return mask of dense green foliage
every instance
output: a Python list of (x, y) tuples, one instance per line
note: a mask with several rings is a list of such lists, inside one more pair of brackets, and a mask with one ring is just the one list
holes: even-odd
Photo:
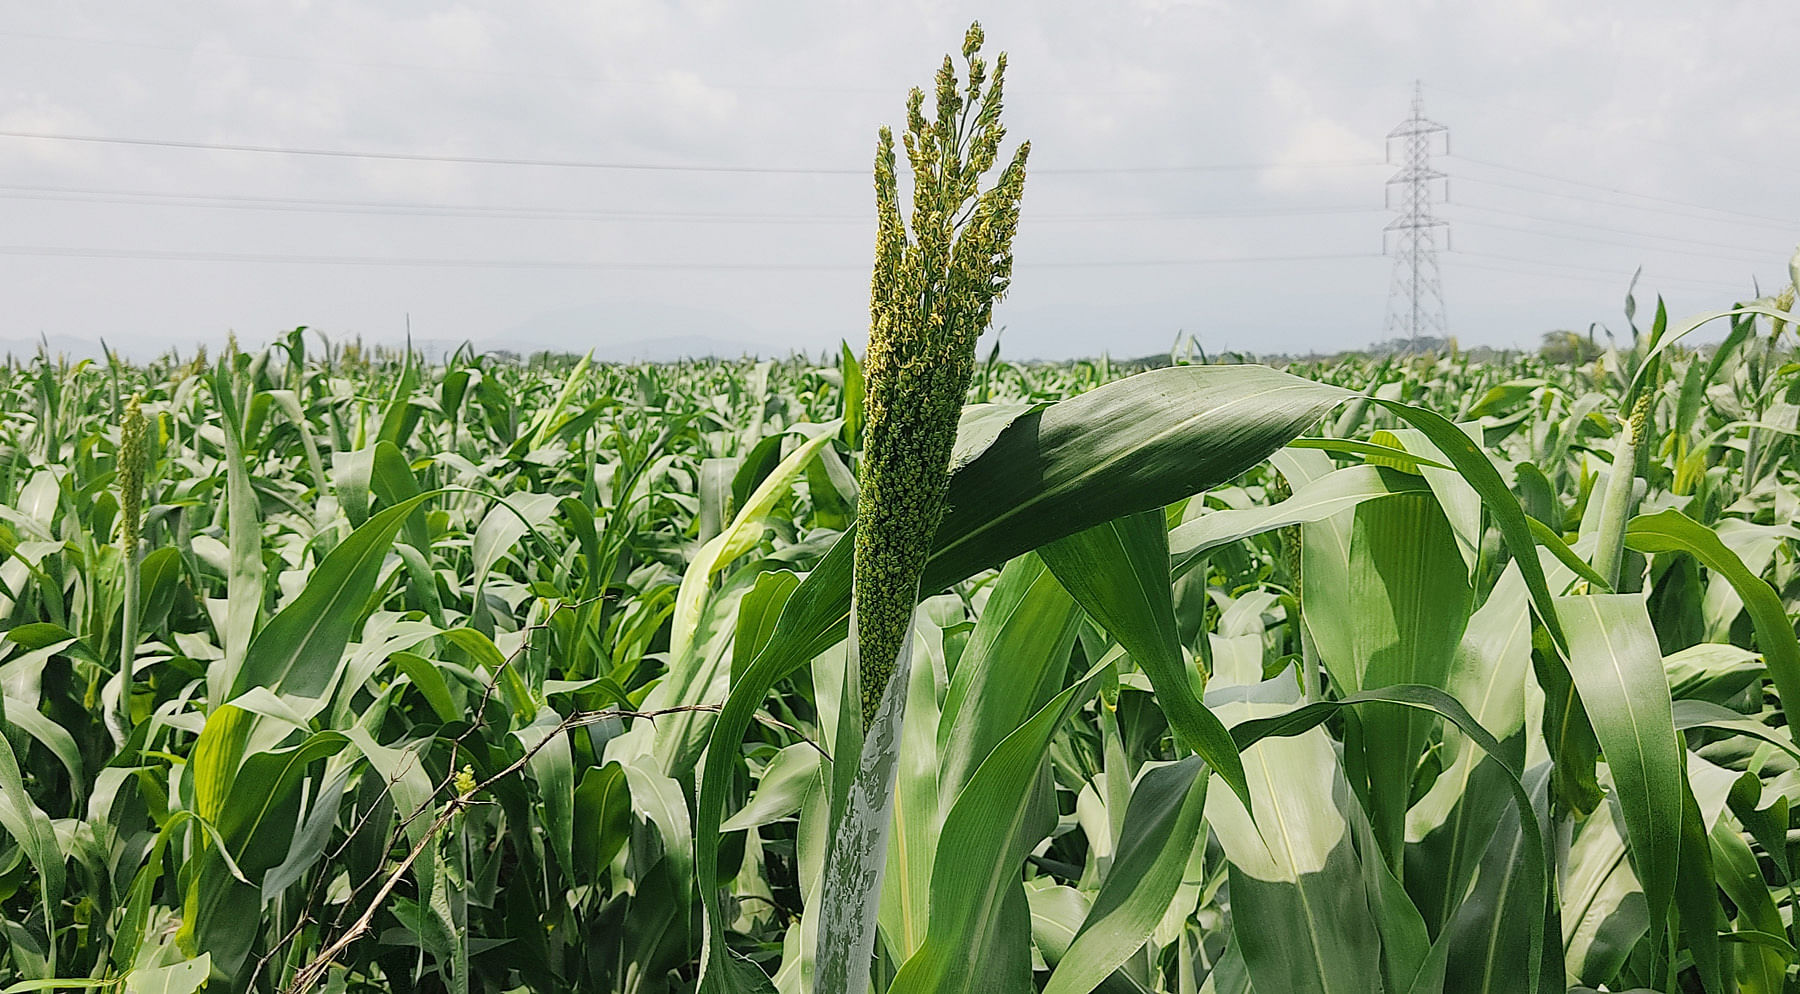
[[(1244, 366), (1178, 366), (1120, 378), (1104, 363), (978, 369), (914, 640), (874, 976), (897, 989), (1154, 990), (1460, 990), (1565, 989), (1565, 985), (1779, 991), (1793, 984), (1790, 812), (1800, 787), (1783, 703), (1799, 692), (1796, 436), (1800, 368), (1764, 316), (1739, 315), (1723, 348), (1700, 355), (1643, 344), (1579, 367), (1429, 357), (1296, 370), (1379, 399)], [(135, 990), (211, 989), (686, 990), (699, 974), (702, 877), (717, 881), (723, 940), (782, 990), (806, 990), (809, 913), (824, 855), (831, 745), (843, 734), (848, 531), (855, 506), (860, 371), (853, 359), (643, 367), (331, 353), (298, 331), (261, 353), (183, 364), (25, 362), (0, 368), (0, 653), (5, 735), (0, 738), (0, 978), (123, 978)], [(737, 687), (754, 718), (712, 738), (725, 819), (707, 832), (701, 770), (716, 711)], [(1224, 721), (1244, 759), (1227, 761), (1197, 714)], [(141, 479), (128, 473), (132, 407), (143, 410)], [(1282, 390), (1305, 399), (1287, 424), (1265, 423)], [(1617, 584), (1595, 572), (1608, 540), (1620, 546)], [(1643, 410), (1642, 443), (1630, 444), (1620, 413)], [(1334, 408), (1319, 433), (1260, 458)], [(1635, 464), (1636, 490), (1612, 484), (1618, 459)]]

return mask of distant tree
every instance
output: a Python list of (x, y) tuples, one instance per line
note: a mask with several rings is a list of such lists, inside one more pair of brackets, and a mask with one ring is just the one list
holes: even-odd
[(1544, 333), (1539, 351), (1540, 357), (1549, 362), (1564, 365), (1575, 365), (1592, 361), (1599, 355), (1600, 349), (1590, 338), (1568, 330), (1556, 330)]
[(1421, 336), (1416, 339), (1401, 337), (1392, 338), (1384, 342), (1371, 343), (1366, 350), (1369, 354), (1378, 356), (1435, 353), (1447, 351), (1451, 345), (1451, 340), (1434, 336)]

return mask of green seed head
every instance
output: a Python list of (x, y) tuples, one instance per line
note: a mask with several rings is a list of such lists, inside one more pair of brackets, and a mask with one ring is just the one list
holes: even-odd
[(128, 556), (136, 552), (140, 536), (142, 502), (147, 458), (148, 421), (142, 410), (141, 397), (134, 394), (126, 405), (118, 453), (117, 484), (121, 509), (122, 547)]
[[(1791, 284), (1774, 299), (1774, 309), (1783, 312), (1791, 312), (1795, 309), (1797, 284)], [(1787, 321), (1777, 318), (1772, 321), (1772, 339), (1779, 339), (1783, 332), (1790, 325)]]
[(965, 59), (971, 59), (979, 50), (984, 41), (984, 33), (980, 22), (972, 22), (965, 35), (962, 53)]
[(962, 90), (953, 62), (947, 57), (936, 78), (934, 119), (924, 117), (924, 94), (915, 88), (907, 103), (908, 128), (902, 139), (914, 181), (910, 232), (899, 207), (893, 134), (884, 127), (879, 133), (874, 171), (878, 228), (871, 284), (871, 330), (866, 365), (865, 443), (858, 508), (855, 579), (863, 719), (867, 726), (887, 685), (915, 605), (920, 574), (943, 511), (949, 459), (973, 369), (976, 340), (990, 323), (993, 305), (1008, 288), (1012, 267), (1011, 242), (1017, 227), (1029, 145), (1022, 143), (993, 186), (981, 191), (980, 179), (996, 160), (1005, 130), (999, 125), (1005, 58), (997, 58), (989, 83), (986, 64), (976, 56), (983, 37), (978, 24), (966, 35), (963, 53), (969, 64), (967, 93)]
[(1647, 438), (1649, 416), (1652, 404), (1652, 391), (1646, 387), (1640, 394), (1633, 408), (1629, 422), (1630, 439), (1634, 445), (1641, 446)]

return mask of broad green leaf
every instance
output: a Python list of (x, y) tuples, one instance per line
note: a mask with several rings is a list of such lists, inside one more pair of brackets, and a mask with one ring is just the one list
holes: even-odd
[(1589, 583), (1597, 592), (1612, 592), (1612, 585), (1602, 576), (1583, 560), (1550, 528), (1534, 517), (1528, 517), (1527, 524), (1536, 542), (1554, 555), (1561, 564)]
[[(1709, 837), (1719, 886), (1738, 909), (1737, 928), (1752, 929), (1774, 935), (1783, 935), (1788, 930), (1753, 852), (1738, 830), (1728, 820), (1721, 820), (1712, 827)], [(1740, 988), (1745, 994), (1783, 994), (1786, 988), (1785, 972), (1793, 957), (1766, 946), (1740, 945), (1734, 952)]]
[(512, 733), (531, 756), (528, 766), (539, 799), (543, 805), (543, 826), (548, 844), (566, 871), (572, 874), (578, 872), (573, 850), (575, 833), (575, 787), (572, 754), (568, 732), (562, 728), (562, 716), (552, 708), (544, 707), (531, 724)]
[(1636, 868), (1645, 892), (1653, 944), (1657, 941), (1674, 896), (1681, 837), (1683, 795), (1687, 793), (1680, 742), (1675, 734), (1670, 699), (1654, 630), (1639, 596), (1598, 594), (1558, 597), (1555, 605), (1570, 640), (1570, 669), (1613, 777)]
[(1796, 321), (1795, 315), (1758, 303), (1704, 313), (1689, 318), (1677, 325), (1675, 330), (1661, 337), (1644, 357), (1629, 387), (1635, 389), (1641, 379), (1652, 366), (1652, 362), (1677, 341), (1698, 328), (1718, 318), (1753, 315), (1761, 315), (1788, 321)]
[(229, 356), (221, 356), (211, 380), (212, 394), (218, 409), (223, 436), (227, 510), (227, 534), (230, 553), (225, 623), (219, 637), (225, 655), (208, 670), (208, 701), (215, 707), (233, 695), (242, 668), (248, 665), (248, 658), (264, 598), (264, 567), (262, 555), (260, 507), (244, 460), (240, 387)]
[(615, 763), (586, 769), (574, 793), (573, 852), (577, 880), (600, 879), (626, 841), (629, 834), (632, 808), (630, 792), (623, 768)]
[(134, 970), (125, 978), (124, 991), (128, 994), (193, 994), (207, 984), (211, 971), (210, 956), (204, 952), (194, 958), (166, 966)]
[(40, 899), (47, 923), (54, 923), (56, 910), (61, 903), (65, 882), (65, 857), (50, 819), (35, 803), (27, 792), (15, 753), (4, 737), (0, 735), (0, 825), (19, 847), (36, 872), (40, 886)]
[(529, 429), (531, 448), (541, 448), (549, 442), (574, 396), (586, 380), (592, 357), (591, 349), (568, 374), (555, 401), (540, 410)]
[(139, 564), (139, 583), (142, 599), (140, 626), (143, 631), (152, 631), (162, 626), (173, 604), (183, 573), (183, 565), (179, 549), (166, 547), (149, 551)]
[(435, 662), (411, 652), (397, 652), (391, 657), (396, 667), (410, 679), (439, 719), (445, 722), (453, 722), (464, 716), (463, 709), (458, 707), (443, 674)]
[(750, 495), (728, 528), (704, 545), (690, 562), (678, 593), (675, 613), (671, 620), (671, 658), (679, 665), (687, 664), (702, 604), (714, 576), (729, 563), (752, 549), (761, 538), (765, 522), (775, 505), (791, 488), (817, 453), (835, 439), (833, 434), (822, 431), (797, 447)]
[[(1559, 936), (1557, 918), (1546, 916), (1540, 858), (1535, 868), (1530, 851), (1542, 852), (1542, 838), (1527, 831), (1517, 806), (1508, 804), (1474, 856), (1472, 869), (1461, 877), (1468, 890), (1448, 896), (1454, 902), (1431, 951), (1441, 962), (1442, 976), (1436, 989), (1461, 994), (1537, 994), (1542, 990), (1560, 991), (1564, 967), (1561, 942), (1545, 942), (1545, 935)], [(1540, 765), (1523, 780), (1538, 824), (1549, 824), (1548, 768)], [(1469, 788), (1504, 793), (1495, 783), (1510, 775), (1498, 762), (1483, 763)], [(1528, 961), (1541, 964), (1537, 977), (1520, 966)]]
[(846, 340), (841, 345), (840, 369), (842, 397), (843, 438), (852, 449), (860, 448), (865, 402), (865, 388), (863, 368)]
[[(1348, 792), (1331, 741), (1322, 730), (1316, 730), (1245, 745), (1243, 755), (1251, 801), (1247, 806), (1233, 793), (1213, 791), (1205, 799), (1207, 821), (1229, 861), (1233, 936), (1252, 982), (1261, 990), (1329, 993), (1365, 989), (1380, 972), (1379, 947), (1343, 803)], [(1256, 661), (1222, 657), (1207, 699), (1224, 719), (1240, 722), (1284, 714), (1299, 701), (1299, 687), (1290, 671), (1264, 682)]]
[[(1310, 624), (1336, 612), (1343, 618), (1313, 627), (1320, 657), (1335, 684), (1347, 694), (1405, 684), (1445, 688), (1472, 607), (1466, 567), (1448, 521), (1431, 494), (1411, 494), (1357, 507), (1353, 512), (1345, 588), (1341, 592), (1303, 580), (1302, 602)], [(1405, 834), (1405, 817), (1413, 796), (1413, 776), (1433, 729), (1434, 716), (1411, 708), (1374, 706), (1356, 711), (1353, 736), (1346, 742), (1346, 766), (1358, 791), (1368, 798), (1369, 816), (1384, 855), (1396, 869), (1401, 863)], [(1342, 633), (1342, 643), (1326, 633)]]
[(219, 707), (208, 717), (190, 755), (189, 765), (191, 770), (196, 812), (202, 819), (215, 824), (223, 813), (230, 789), (237, 776), (254, 717), (242, 708), (230, 704)]
[(203, 819), (217, 830), (216, 844), (197, 854), (198, 865), (185, 897), (181, 938), (212, 957), (213, 965), (229, 975), (244, 962), (261, 927), (261, 885), (265, 874), (284, 861), (290, 849), (299, 813), (301, 781), (313, 763), (335, 754), (350, 741), (344, 734), (332, 730), (314, 734), (299, 745), (245, 757), (215, 818)]
[(1301, 437), (1289, 443), (1290, 448), (1316, 449), (1341, 455), (1356, 455), (1379, 458), (1382, 465), (1389, 465), (1414, 474), (1420, 466), (1429, 466), (1449, 470), (1450, 466), (1432, 459), (1412, 453), (1406, 449), (1390, 445), (1344, 438), (1325, 438)]
[(1756, 738), (1785, 752), (1796, 760), (1800, 760), (1800, 749), (1785, 735), (1758, 720), (1710, 702), (1695, 700), (1678, 700), (1673, 702), (1672, 713), (1674, 727), (1678, 731), (1700, 728), (1705, 728), (1731, 732)]
[(1204, 759), (1242, 800), (1249, 798), (1242, 761), (1221, 721), (1199, 700), (1196, 673), (1183, 656), (1170, 590), (1168, 536), (1161, 511), (1151, 510), (1121, 517), (1047, 545), (1040, 550), (1046, 564), (1085, 611), (1121, 643), (1150, 678), (1159, 703), (1182, 741)]
[(348, 771), (330, 779), (310, 801), (310, 807), (293, 838), (283, 861), (263, 875), (261, 886), (265, 904), (299, 879), (323, 857), (335, 826), (349, 778)]
[(1032, 942), (1048, 967), (1055, 969), (1065, 955), (1087, 914), (1090, 902), (1089, 896), (1076, 888), (1034, 881), (1026, 887), (1025, 894), (1030, 909)]
[(822, 757), (810, 743), (797, 743), (779, 750), (765, 767), (749, 802), (721, 826), (721, 831), (734, 832), (762, 826), (796, 813), (820, 774)]
[(1800, 645), (1782, 602), (1768, 583), (1745, 568), (1741, 560), (1726, 547), (1712, 531), (1675, 510), (1671, 509), (1633, 519), (1626, 530), (1627, 547), (1651, 553), (1684, 552), (1694, 556), (1736, 589), (1750, 615), (1785, 712), (1800, 713)]
[(1070, 945), (1044, 989), (1044, 994), (1089, 994), (1143, 945), (1168, 908), (1180, 884), (1205, 812), (1206, 779), (1198, 756), (1145, 771), (1132, 793), (1115, 861)]
[(1571, 977), (1601, 984), (1616, 974), (1647, 931), (1649, 922), (1643, 891), (1629, 860), (1622, 814), (1614, 797), (1586, 818), (1580, 826), (1562, 861), (1566, 878), (1561, 889), (1562, 912), (1562, 941), (1567, 970)]
[(502, 558), (510, 553), (525, 534), (543, 526), (555, 513), (560, 501), (556, 495), (525, 492), (516, 492), (496, 500), (475, 531), (472, 542), (475, 608), (471, 615), (470, 624), (482, 629), (491, 636), (492, 626), (484, 593), (487, 581)]
[(994, 748), (1062, 689), (1081, 611), (1040, 556), (1028, 553), (1008, 562), (994, 583), (944, 698), (943, 713), (930, 747), (936, 756), (939, 809), (947, 812), (967, 782)]
[(414, 353), (409, 342), (405, 350), (400, 375), (392, 380), (392, 387), (376, 437), (378, 443), (385, 442), (396, 447), (406, 444), (418, 420), (419, 414), (412, 404), (413, 396), (420, 380)]
[[(1545, 896), (1550, 893), (1548, 853), (1536, 807), (1517, 770), (1507, 764), (1502, 746), (1453, 698), (1436, 688), (1421, 686), (1396, 686), (1353, 694), (1342, 699), (1313, 702), (1279, 714), (1244, 721), (1231, 727), (1233, 738), (1245, 752), (1270, 736), (1302, 736), (1341, 710), (1361, 707), (1368, 703), (1395, 704), (1430, 711), (1451, 722), (1506, 773), (1506, 785), (1511, 789), (1526, 842), (1518, 848), (1517, 862), (1522, 865), (1521, 883), (1531, 890), (1530, 898), (1522, 902), (1528, 910), (1524, 927), (1530, 946), (1524, 963), (1525, 989), (1537, 993), (1541, 983), (1555, 982), (1543, 969)], [(1223, 826), (1209, 816), (1223, 838)], [(1293, 691), (1283, 688), (1289, 700)]]
[[(423, 608), (434, 623), (443, 626), (445, 621), (436, 578), (431, 571), (432, 548), (424, 508), (417, 507), (406, 518), (400, 531), (405, 543), (398, 549), (410, 580), (405, 591), (410, 608)], [(421, 488), (406, 458), (393, 443), (384, 440), (376, 444), (373, 465), (373, 484), (383, 503), (389, 507), (419, 496)]]
[(1476, 491), (1520, 568), (1532, 600), (1533, 608), (1558, 648), (1567, 644), (1556, 616), (1547, 579), (1541, 562), (1531, 551), (1535, 543), (1527, 518), (1515, 495), (1508, 489), (1487, 454), (1450, 421), (1428, 410), (1388, 400), (1377, 400), (1380, 404), (1419, 430), (1459, 472), (1468, 485)]
[(1017, 417), (952, 476), (945, 512), (921, 589), (928, 593), (983, 568), (998, 565), (1020, 553), (1132, 512), (1159, 508), (1233, 478), (1306, 429), (1350, 393), (1258, 366), (1183, 366), (1148, 371)]
[[(421, 847), (428, 838), (436, 788), (421, 762), (420, 753), (430, 740), (417, 740), (386, 746), (379, 744), (364, 723), (344, 729), (344, 735), (368, 763), (384, 791), (391, 796), (394, 808), (403, 822), (401, 830), (409, 847)], [(429, 890), (430, 862), (414, 862), (413, 876), (421, 878), (421, 890)]]
[(1419, 477), (1380, 466), (1356, 466), (1338, 470), (1297, 488), (1288, 499), (1272, 505), (1233, 510), (1211, 510), (1178, 526), (1168, 534), (1175, 561), (1174, 573), (1181, 576), (1213, 549), (1245, 538), (1284, 527), (1320, 521), (1369, 501), (1411, 492), (1424, 492), (1428, 487)]
[(893, 816), (888, 838), (887, 869), (885, 873), (878, 920), (888, 956), (903, 962), (924, 940), (928, 929), (931, 873), (942, 824), (940, 727), (942, 722), (940, 699), (945, 697), (945, 669), (941, 631), (920, 611), (915, 614), (911, 648), (910, 674), (893, 796)]
[[(1457, 548), (1472, 578), (1477, 574), (1481, 553), (1480, 546), (1484, 530), (1481, 496), (1458, 470), (1443, 464), (1443, 452), (1421, 431), (1415, 428), (1376, 432), (1375, 440), (1402, 447), (1407, 451), (1433, 458), (1411, 471), (1404, 460), (1381, 456), (1372, 457), (1372, 462), (1418, 473), (1427, 481), (1449, 525)], [(1459, 424), (1455, 427), (1466, 437), (1480, 438), (1480, 429), (1475, 425)]]
[(1684, 783), (1679, 790), (1681, 809), (1679, 848), (1673, 903), (1678, 914), (1680, 943), (1692, 957), (1695, 969), (1707, 994), (1723, 994), (1736, 988), (1726, 980), (1725, 952), (1721, 949), (1721, 933), (1731, 931), (1718, 899), (1719, 889), (1714, 870), (1711, 846), (1708, 841), (1709, 830), (1692, 791)]
[[(1480, 771), (1487, 757), (1453, 729), (1446, 729), (1440, 749), (1447, 761), (1431, 787), (1407, 812), (1407, 883), (1426, 918), (1437, 926), (1456, 909), (1510, 800), (1494, 771)], [(1483, 605), (1473, 613), (1457, 648), (1445, 687), (1495, 739), (1510, 747), (1523, 745), (1526, 714), (1526, 676), (1530, 669), (1530, 619), (1527, 594), (1517, 566), (1508, 565)], [(1523, 748), (1513, 748), (1508, 761), (1521, 762)]]
[(79, 746), (69, 731), (26, 703), (15, 699), (6, 699), (0, 710), (0, 727), (11, 724), (27, 734), (53, 754), (69, 774), (68, 789), (75, 805), (79, 805), (86, 794), (89, 782), (85, 774)]
[(799, 575), (789, 570), (772, 570), (758, 574), (752, 589), (745, 594), (739, 604), (732, 645), (731, 668), (734, 677), (744, 670), (768, 642), (789, 596), (800, 583)]
[(328, 691), (346, 645), (374, 588), (380, 567), (407, 515), (432, 495), (427, 493), (377, 513), (328, 554), (314, 570), (301, 594), (269, 621), (246, 652), (243, 665), (229, 685), (232, 698), (257, 685), (279, 693), (318, 699)]
[(1025, 855), (1038, 840), (1030, 830), (1033, 805), (1029, 802), (1053, 736), (1074, 708), (1081, 706), (1093, 694), (1102, 666), (1098, 666), (1057, 696), (998, 745), (978, 769), (947, 813), (932, 874), (930, 919), (925, 943), (902, 965), (889, 989), (889, 994), (945, 994), (1006, 989), (1022, 981), (1029, 990), (1029, 960), (1021, 978), (1012, 973), (1020, 939), (1028, 941), (1029, 923), (1018, 875)]

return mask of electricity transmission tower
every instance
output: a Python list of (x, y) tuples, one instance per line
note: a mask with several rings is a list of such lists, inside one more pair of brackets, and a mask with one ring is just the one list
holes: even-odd
[[(1415, 352), (1420, 336), (1448, 337), (1437, 257), (1436, 230), (1445, 228), (1445, 243), (1448, 248), (1447, 222), (1432, 215), (1433, 184), (1443, 180), (1444, 200), (1448, 201), (1448, 189), (1444, 174), (1430, 167), (1435, 135), (1443, 135), (1443, 150), (1448, 154), (1448, 128), (1424, 117), (1421, 85), (1416, 81), (1410, 116), (1387, 135), (1388, 159), (1392, 162), (1395, 140), (1402, 141), (1400, 170), (1387, 181), (1387, 206), (1397, 215), (1383, 230), (1383, 249), (1394, 258), (1386, 327), (1389, 339), (1405, 337)], [(1396, 187), (1399, 191), (1399, 204), (1394, 204)], [(1394, 233), (1391, 250), (1389, 233)]]

